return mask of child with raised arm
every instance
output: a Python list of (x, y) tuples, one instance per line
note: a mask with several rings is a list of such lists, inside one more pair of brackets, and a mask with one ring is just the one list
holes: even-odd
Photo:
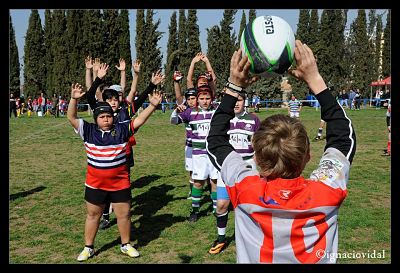
[(156, 93), (149, 97), (150, 105), (136, 118), (124, 123), (113, 123), (114, 112), (110, 104), (106, 102), (99, 102), (94, 109), (94, 119), (95, 123), (90, 123), (77, 117), (77, 101), (86, 93), (82, 91), (82, 86), (76, 83), (72, 85), (71, 92), (71, 97), (67, 113), (68, 119), (77, 134), (81, 137), (84, 142), (88, 162), (85, 186), (85, 196), (87, 212), (85, 227), (85, 246), (77, 259), (79, 261), (85, 261), (94, 255), (94, 243), (100, 220), (106, 201), (110, 200), (116, 215), (118, 228), (121, 238), (121, 252), (131, 257), (138, 257), (139, 253), (130, 243), (131, 224), (130, 217), (130, 209), (131, 195), (129, 174), (126, 162), (126, 148), (129, 136), (136, 130), (145, 123), (151, 114), (156, 108), (161, 100), (161, 96), (160, 92)]
[(218, 172), (211, 163), (207, 155), (205, 140), (209, 130), (211, 118), (215, 110), (212, 104), (212, 89), (208, 86), (203, 86), (197, 89), (197, 100), (196, 107), (192, 108), (187, 108), (183, 105), (178, 105), (171, 115), (170, 122), (173, 124), (188, 123), (191, 128), (192, 152), (192, 178), (194, 182), (191, 193), (192, 205), (192, 209), (188, 220), (191, 222), (197, 222), (200, 208), (200, 202), (203, 191), (203, 186), (209, 177), (211, 181), (211, 198), (213, 202), (213, 211), (215, 211), (217, 198), (216, 185), (218, 176)]
[(338, 244), (338, 210), (347, 194), (347, 185), (350, 167), (355, 152), (356, 142), (355, 135), (351, 122), (330, 92), (318, 71), (317, 65), (311, 49), (297, 40), (295, 49), (296, 69), (289, 71), (293, 76), (304, 81), (316, 96), (321, 106), (321, 118), (326, 121), (326, 144), (324, 153), (317, 168), (312, 172), (309, 179), (304, 178), (301, 174), (310, 158), (310, 145), (306, 130), (300, 120), (284, 115), (273, 115), (262, 121), (258, 130), (253, 136), (252, 142), (255, 153), (254, 159), (260, 171), (253, 170), (234, 149), (229, 143), (228, 132), (230, 120), (234, 115), (233, 108), (240, 93), (256, 79), (249, 77), (250, 63), (247, 56), (243, 57), (240, 49), (234, 52), (231, 60), (230, 75), (225, 94), (220, 105), (212, 118), (210, 131), (207, 138), (207, 147), (211, 161), (221, 172), (221, 177), (226, 184), (230, 199), (235, 210), (235, 231), (237, 258), (238, 263), (335, 263)]

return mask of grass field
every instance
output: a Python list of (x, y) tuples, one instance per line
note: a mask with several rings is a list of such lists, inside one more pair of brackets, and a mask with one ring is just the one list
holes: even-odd
[[(83, 233), (86, 210), (83, 197), (86, 166), (86, 157), (82, 141), (74, 132), (66, 118), (34, 117), (28, 118), (24, 116), (18, 119), (10, 118), (9, 133), (9, 239), (9, 263), (14, 264), (38, 263), (53, 264), (77, 263), (76, 258), (83, 247)], [(208, 193), (204, 195), (200, 219), (194, 225), (186, 221), (190, 208), (190, 201), (186, 199), (188, 191), (188, 176), (184, 169), (184, 126), (169, 125), (169, 113), (157, 111), (136, 134), (135, 163), (131, 176), (132, 184), (132, 241), (142, 255), (135, 259), (121, 254), (119, 248), (119, 236), (114, 214), (112, 214), (112, 225), (109, 229), (98, 231), (95, 244), (96, 256), (86, 263), (173, 263), (236, 263), (234, 232), (234, 213), (230, 212), (227, 230), (229, 245), (224, 253), (214, 256), (207, 253), (216, 235), (215, 219), (211, 212), (212, 208)], [(387, 143), (385, 109), (377, 110), (373, 108), (359, 111), (346, 111), (352, 120), (357, 136), (357, 149), (350, 174), (347, 197), (339, 210), (339, 252), (351, 258), (339, 258), (337, 263), (391, 263), (390, 200), (390, 157), (381, 156)], [(302, 110), (301, 116), (311, 139), (316, 135), (320, 118), (320, 112), (307, 107)], [(324, 141), (311, 141), (312, 157), (303, 174), (307, 177), (317, 165), (325, 145)], [(261, 119), (276, 113), (288, 113), (282, 109), (263, 109), (258, 114)], [(94, 120), (85, 112), (78, 114), (90, 121)], [(381, 259), (374, 258), (374, 253), (384, 253), (385, 257)]]

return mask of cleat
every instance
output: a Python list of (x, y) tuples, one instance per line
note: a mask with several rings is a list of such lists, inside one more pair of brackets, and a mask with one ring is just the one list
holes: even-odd
[(220, 242), (217, 241), (219, 240), (215, 240), (212, 246), (208, 252), (208, 253), (213, 254), (218, 254), (222, 252), (223, 252), (226, 247), (226, 241)]
[(124, 245), (126, 246), (121, 246), (121, 252), (131, 257), (136, 258), (134, 257), (139, 257), (140, 255), (140, 254), (132, 245), (128, 243), (128, 244)]
[(77, 260), (81, 262), (81, 261), (85, 261), (94, 256), (94, 249), (88, 248), (89, 247), (84, 247), (83, 251), (81, 252), (77, 258)]

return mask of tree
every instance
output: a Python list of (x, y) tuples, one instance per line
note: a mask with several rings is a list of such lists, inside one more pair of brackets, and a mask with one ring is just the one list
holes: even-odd
[[(102, 62), (104, 59), (104, 51), (103, 47), (105, 42), (103, 35), (104, 31), (103, 22), (103, 18), (102, 14), (100, 10), (84, 10), (83, 13), (83, 30), (82, 28), (83, 38), (82, 36), (84, 48), (83, 49), (85, 57), (90, 56), (93, 58), (101, 58)], [(81, 63), (84, 64), (84, 60), (81, 60)]]
[[(195, 57), (197, 53), (201, 52), (201, 47), (199, 37), (199, 27), (197, 23), (197, 14), (196, 10), (188, 10), (188, 18), (186, 26), (187, 32), (187, 49), (186, 53), (187, 59), (186, 67), (189, 68), (191, 60)], [(194, 71), (194, 75), (198, 75), (200, 72), (204, 72), (205, 70), (205, 66), (203, 62), (198, 62), (195, 67)]]
[[(136, 34), (135, 41), (136, 55), (136, 59), (141, 61), (142, 62), (144, 61), (145, 55), (145, 34), (146, 36), (145, 29), (145, 14), (143, 9), (138, 9), (136, 13)], [(138, 86), (138, 90), (144, 90), (145, 86), (145, 80), (143, 76), (141, 76), (140, 78), (139, 76)], [(141, 66), (143, 67), (142, 71), (142, 73), (145, 67)]]
[(249, 21), (248, 21), (249, 23), (253, 21), (257, 16), (256, 14), (256, 10), (254, 9), (250, 9), (249, 12)]
[(376, 33), (374, 42), (375, 48), (375, 55), (374, 60), (375, 58), (376, 68), (377, 68), (374, 75), (373, 75), (375, 80), (379, 79), (382, 73), (382, 54), (381, 56), (382, 48), (382, 37), (383, 31), (382, 14), (381, 14), (377, 16), (376, 31)]
[(167, 93), (172, 93), (173, 87), (173, 74), (176, 69), (177, 71), (177, 66), (179, 62), (178, 57), (178, 43), (177, 20), (177, 15), (175, 10), (171, 16), (169, 26), (169, 34), (167, 46), (167, 61), (165, 65), (165, 75), (166, 77), (164, 85)]
[[(186, 74), (189, 67), (190, 62), (187, 51), (187, 32), (186, 19), (185, 10), (181, 9), (179, 10), (178, 27), (178, 69), (184, 73)], [(186, 77), (184, 77), (182, 83), (182, 89), (186, 88)]]
[(237, 43), (236, 47), (239, 47), (240, 45), (240, 41), (242, 33), (246, 26), (246, 15), (243, 9), (242, 12), (242, 16), (241, 18), (239, 31), (238, 36)]
[(319, 19), (318, 10), (314, 9), (311, 11), (309, 22), (309, 28), (308, 45), (312, 48), (314, 53), (316, 53), (315, 50), (316, 50), (315, 47), (317, 43), (319, 34)]
[[(82, 42), (83, 40), (83, 32), (81, 31), (83, 23), (83, 10), (75, 10), (71, 9), (66, 11), (66, 31), (64, 35), (66, 36), (66, 47), (67, 51), (68, 67), (67, 82), (72, 84), (77, 82), (84, 83), (85, 81), (85, 71), (83, 61), (85, 57), (84, 50), (83, 51), (84, 45)], [(49, 95), (53, 95), (52, 91)]]
[(45, 12), (44, 38), (44, 49), (45, 71), (45, 90), (54, 90), (53, 67), (54, 54), (53, 51), (54, 51), (53, 46), (54, 39), (52, 13), (49, 9), (46, 9)]
[(64, 96), (68, 96), (70, 92), (70, 87), (72, 83), (68, 81), (67, 77), (69, 69), (68, 60), (67, 36), (65, 35), (66, 31), (66, 25), (65, 10), (53, 10), (52, 16), (53, 26), (53, 42), (52, 46), (53, 50), (53, 64), (51, 73), (53, 78), (53, 85), (52, 89), (46, 91), (46, 95), (49, 96), (54, 93), (61, 94)]
[(368, 58), (370, 58), (369, 46), (367, 32), (367, 28), (366, 15), (365, 10), (362, 9), (358, 11), (358, 15), (356, 19), (355, 18), (354, 33), (355, 50), (354, 65), (353, 86), (356, 88), (364, 88), (369, 85), (370, 81), (369, 68), (370, 70), (369, 64), (370, 65)]
[(103, 10), (104, 26), (103, 36), (105, 41), (104, 46), (104, 52), (103, 56), (105, 63), (109, 64), (109, 68), (108, 72), (106, 76), (106, 80), (112, 84), (120, 84), (120, 71), (115, 68), (115, 65), (119, 65), (120, 54), (119, 47), (119, 37), (121, 33), (118, 18), (118, 10), (112, 9)]
[(307, 9), (301, 9), (299, 13), (299, 21), (297, 25), (296, 39), (298, 39), (302, 41), (304, 43), (309, 43), (309, 29), (310, 15), (310, 11)]
[(119, 14), (118, 19), (119, 30), (120, 32), (118, 39), (119, 51), (119, 56), (125, 60), (126, 66), (126, 85), (129, 89), (130, 88), (130, 84), (132, 80), (132, 72), (131, 74), (132, 62), (130, 42), (129, 19), (129, 14), (128, 10), (124, 9), (122, 9)]
[(382, 75), (384, 78), (390, 76), (391, 74), (391, 11), (389, 8), (386, 21), (386, 25), (384, 30), (383, 41), (384, 39), (382, 54)]
[(9, 28), (10, 26), (9, 39), (10, 42), (9, 47), (9, 89), (10, 93), (14, 93), (14, 94), (19, 96), (20, 94), (20, 67), (18, 50), (15, 37), (15, 33), (11, 18), (11, 16), (9, 16)]
[(214, 69), (214, 72), (220, 80), (217, 83), (222, 80), (220, 76), (222, 72), (225, 69), (224, 64), (224, 59), (226, 59), (226, 56), (222, 55), (222, 43), (220, 27), (218, 25), (214, 25), (209, 30), (207, 27), (207, 46), (208, 44), (207, 52), (207, 56)]
[(37, 96), (44, 89), (45, 85), (45, 78), (44, 45), (43, 28), (42, 30), (41, 20), (37, 9), (32, 10), (29, 20), (28, 28), (26, 33), (24, 51), (24, 83), (26, 96)]
[(223, 14), (223, 18), (220, 23), (220, 37), (221, 41), (220, 46), (221, 47), (220, 52), (225, 57), (221, 59), (221, 69), (222, 69), (219, 73), (218, 78), (220, 79), (217, 83), (217, 89), (221, 89), (223, 85), (229, 76), (230, 58), (225, 56), (232, 56), (232, 55), (236, 48), (235, 47), (236, 36), (232, 32), (235, 14), (238, 10), (226, 9)]

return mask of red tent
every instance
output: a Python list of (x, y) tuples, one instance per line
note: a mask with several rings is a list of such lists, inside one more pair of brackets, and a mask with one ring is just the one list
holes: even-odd
[(390, 76), (386, 78), (382, 81), (385, 82), (385, 85), (391, 85), (391, 76)]
[(370, 86), (382, 86), (386, 85), (385, 81), (383, 80), (381, 81), (375, 81), (371, 82)]

